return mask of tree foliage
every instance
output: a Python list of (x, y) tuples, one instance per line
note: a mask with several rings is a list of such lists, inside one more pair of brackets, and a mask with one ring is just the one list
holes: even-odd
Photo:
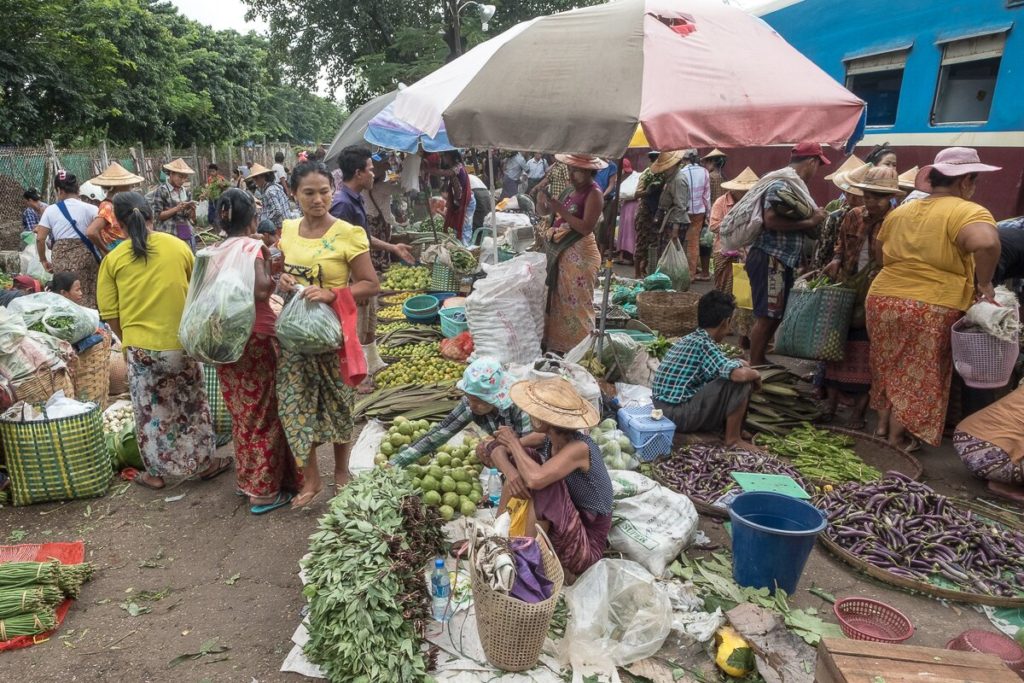
[(330, 140), (344, 118), (337, 104), (313, 94), (313, 88), (282, 81), (282, 70), (272, 61), (270, 41), (261, 35), (216, 30), (181, 16), (167, 0), (7, 0), (0, 35), (0, 143), (36, 144), (49, 137), (63, 145), (105, 138), (118, 143), (177, 144), (235, 142), (265, 137), (303, 142)]
[[(251, 15), (265, 18), (270, 25), (272, 45), (288, 65), (288, 77), (299, 83), (311, 83), (323, 76), (334, 89), (345, 88), (347, 106), (352, 109), (374, 96), (395, 88), (400, 83), (411, 84), (444, 64), (454, 51), (451, 15), (451, 0), (260, 0), (245, 0)], [(488, 4), (494, 4), (497, 11), (486, 34), (481, 28), (477, 7), (467, 6), (460, 15), (462, 44), (467, 49), (525, 20), (578, 7), (598, 4), (604, 0), (483, 0)]]

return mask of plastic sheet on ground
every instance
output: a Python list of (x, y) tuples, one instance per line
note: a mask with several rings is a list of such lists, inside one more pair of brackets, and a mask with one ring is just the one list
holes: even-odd
[(352, 450), (350, 461), (350, 469), (354, 472), (366, 471), (374, 468), (374, 459), (387, 432), (387, 428), (378, 420), (374, 419), (369, 421), (364, 425)]

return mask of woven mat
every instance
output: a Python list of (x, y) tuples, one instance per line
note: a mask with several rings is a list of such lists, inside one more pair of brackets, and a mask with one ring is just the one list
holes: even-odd
[[(9, 562), (41, 562), (57, 558), (62, 564), (81, 564), (85, 558), (84, 542), (78, 542), (13, 545), (9, 546), (0, 545), (0, 563)], [(59, 628), (72, 604), (72, 599), (66, 599), (56, 608), (56, 626), (50, 631), (33, 636), (20, 636), (4, 641), (0, 641), (0, 651), (24, 648), (47, 640)]]

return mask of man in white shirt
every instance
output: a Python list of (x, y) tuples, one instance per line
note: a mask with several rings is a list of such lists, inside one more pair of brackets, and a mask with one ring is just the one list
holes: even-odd
[(701, 262), (699, 247), (700, 237), (711, 207), (711, 186), (709, 172), (701, 165), (699, 152), (695, 149), (689, 149), (684, 152), (685, 165), (680, 169), (680, 173), (685, 175), (690, 192), (690, 226), (684, 241), (690, 267), (697, 281), (710, 281), (709, 267)]
[(532, 192), (533, 188), (544, 178), (550, 165), (540, 152), (536, 152), (533, 156), (526, 164), (527, 184), (527, 193)]
[(523, 155), (517, 151), (513, 151), (505, 160), (503, 166), (503, 185), (501, 198), (504, 199), (513, 197), (519, 194), (519, 185), (522, 178), (526, 171), (526, 161)]

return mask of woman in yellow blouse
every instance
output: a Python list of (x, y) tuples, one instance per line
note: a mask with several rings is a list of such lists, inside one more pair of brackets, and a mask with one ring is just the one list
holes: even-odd
[[(279, 247), (283, 253), (284, 269), (280, 282), (282, 291), (291, 292), (298, 285), (304, 286), (299, 296), (333, 306), (337, 295), (335, 290), (348, 287), (357, 304), (376, 295), (380, 287), (369, 255), (369, 240), (364, 229), (332, 217), (329, 212), (334, 190), (332, 175), (322, 162), (308, 161), (297, 165), (290, 178), (290, 186), (303, 215), (302, 219), (284, 221)], [(327, 442), (334, 445), (336, 486), (342, 487), (350, 481), (349, 460), (353, 422), (353, 389), (343, 381), (336, 352), (314, 355), (302, 354), (282, 349), (278, 373), (278, 394), (281, 419), (289, 445), (303, 471), (303, 487), (292, 503), (293, 508), (308, 507), (323, 489), (316, 458), (316, 447)]]
[(133, 480), (146, 488), (160, 489), (165, 486), (164, 477), (186, 477), (198, 474), (204, 481), (230, 469), (230, 459), (214, 460), (215, 436), (201, 369), (198, 363), (184, 353), (177, 336), (194, 261), (190, 247), (173, 235), (152, 231), (153, 211), (144, 197), (136, 192), (121, 192), (113, 200), (114, 216), (130, 237), (109, 252), (100, 265), (97, 292), (100, 315), (123, 342), (127, 356), (129, 384), (136, 422), (136, 437), (146, 469)]

